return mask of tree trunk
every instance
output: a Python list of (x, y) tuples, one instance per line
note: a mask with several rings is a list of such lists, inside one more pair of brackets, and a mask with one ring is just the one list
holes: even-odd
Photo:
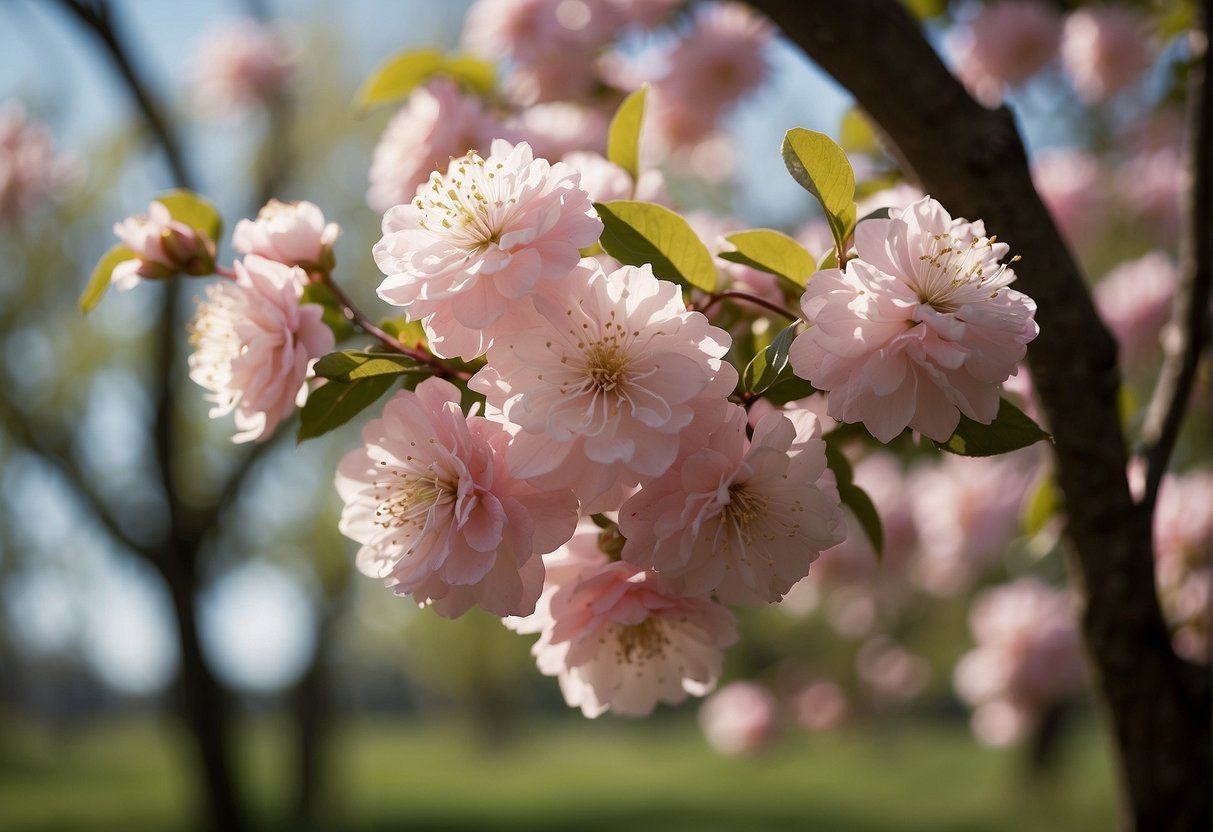
[(1057, 478), (1065, 499), (1072, 573), (1083, 590), (1083, 629), (1094, 677), (1112, 733), (1127, 826), (1144, 831), (1207, 829), (1213, 824), (1210, 805), (1211, 757), (1210, 684), (1206, 675), (1175, 657), (1155, 594), (1150, 512), (1134, 503), (1127, 484), (1125, 442), (1118, 420), (1116, 346), (1096, 315), (1079, 270), (1032, 185), (1023, 146), (1008, 109), (988, 110), (975, 103), (946, 69), (905, 7), (893, 0), (751, 0), (850, 92), (890, 139), (906, 168), (955, 215), (981, 219), (1022, 257), (1017, 287), (1036, 300), (1041, 333), (1029, 348), (1029, 361), (1036, 390), (1054, 432)]

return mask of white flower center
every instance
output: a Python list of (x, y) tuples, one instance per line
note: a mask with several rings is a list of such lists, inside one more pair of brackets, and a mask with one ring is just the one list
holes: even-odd
[(518, 200), (513, 176), (504, 172), (504, 164), (499, 161), (487, 162), (474, 152), (451, 162), (451, 168), (445, 176), (432, 173), (428, 187), (414, 198), (414, 206), (425, 214), (419, 222), (420, 227), (449, 239), (459, 248), (478, 253), (499, 243), (504, 229)]
[(1014, 280), (1012, 275), (1008, 275), (1007, 266), (998, 264), (994, 261), (991, 250), (997, 238), (975, 238), (967, 243), (947, 234), (932, 235), (934, 246), (932, 253), (920, 256), (921, 265), (915, 274), (907, 276), (907, 282), (917, 292), (920, 302), (931, 306), (941, 313), (954, 312), (963, 305), (987, 299)]
[[(375, 511), (375, 524), (386, 530), (402, 533), (405, 540), (410, 540), (423, 532), (429, 520), (431, 510), (440, 503), (453, 501), (455, 488), (431, 474), (423, 475), (407, 470), (396, 469), (386, 473), (388, 478), (376, 481), (373, 496), (379, 504)], [(401, 538), (395, 536), (391, 542), (397, 545), (401, 543)]]

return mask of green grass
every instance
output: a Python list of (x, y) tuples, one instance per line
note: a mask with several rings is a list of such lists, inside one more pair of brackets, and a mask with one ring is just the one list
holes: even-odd
[[(976, 832), (1109, 829), (1114, 825), (1110, 776), (1095, 730), (1084, 726), (1070, 738), (1059, 767), (1046, 778), (1029, 779), (1018, 754), (977, 750), (961, 726), (916, 724), (828, 737), (791, 737), (759, 760), (723, 759), (708, 751), (693, 724), (684, 719), (646, 722), (549, 720), (523, 723), (503, 743), (485, 748), (458, 725), (364, 718), (344, 726), (334, 735), (323, 828), (337, 830), (520, 830), (554, 832), (766, 830)], [(190, 830), (199, 811), (188, 777), (188, 744), (172, 723), (146, 720), (90, 726), (56, 738), (31, 727), (0, 734), (0, 828), (9, 832), (64, 830)], [(241, 764), (253, 808), (266, 828), (282, 828), (289, 783), (289, 741), (272, 721), (260, 721), (248, 735)]]

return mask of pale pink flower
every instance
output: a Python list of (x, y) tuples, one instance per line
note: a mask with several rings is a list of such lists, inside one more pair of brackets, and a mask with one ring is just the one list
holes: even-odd
[(1062, 21), (1056, 8), (1040, 0), (996, 0), (982, 6), (977, 16), (966, 24), (953, 30), (950, 46), (955, 57), (957, 75), (980, 102), (989, 107), (996, 107), (1001, 101), (1005, 88), (1019, 86), (1045, 67), (1057, 55), (1062, 33)]
[(194, 68), (191, 81), (194, 101), (203, 113), (224, 115), (266, 102), (281, 95), (296, 71), (296, 59), (281, 32), (274, 26), (251, 19), (242, 19), (224, 23), (205, 32), (196, 45), (196, 52), (190, 65)]
[(1071, 13), (1066, 19), (1061, 46), (1062, 63), (1071, 77), (1080, 99), (1089, 104), (1099, 103), (1133, 84), (1142, 76), (1153, 60), (1147, 20), (1139, 12), (1124, 6), (1107, 5), (1083, 9)]
[(698, 717), (699, 725), (709, 745), (718, 753), (729, 756), (756, 755), (770, 746), (778, 732), (778, 710), (776, 700), (766, 688), (754, 682), (738, 681), (724, 686), (707, 698), (699, 708)]
[(1171, 316), (1172, 302), (1178, 281), (1175, 265), (1170, 256), (1160, 251), (1153, 251), (1135, 260), (1121, 263), (1106, 274), (1095, 286), (1093, 292), (1096, 307), (1116, 338), (1123, 367), (1141, 368), (1160, 354), (1160, 335)]
[(1104, 175), (1097, 160), (1088, 152), (1078, 149), (1046, 149), (1035, 154), (1032, 160), (1032, 179), (1037, 191), (1070, 245), (1080, 247), (1091, 242), (1091, 237), (1101, 229), (1105, 220), (1107, 195), (1104, 191)]
[(846, 720), (849, 710), (846, 696), (840, 685), (828, 680), (818, 680), (809, 684), (794, 697), (792, 707), (797, 723), (807, 730), (815, 733), (828, 731), (838, 727)]
[(530, 306), (529, 295), (567, 277), (580, 260), (579, 249), (594, 244), (603, 228), (585, 191), (579, 187), (579, 174), (567, 165), (533, 158), (529, 145), (495, 140), (487, 159), (475, 153), (453, 160), (445, 176), (435, 172), (410, 203), (397, 206), (384, 214), (382, 239), (374, 246), (375, 261), (387, 276), (378, 289), (381, 299), (404, 308), (410, 319), (422, 321), (434, 353), (442, 357), (474, 358), (486, 350), (497, 334), (508, 330)]
[(576, 152), (605, 153), (610, 116), (600, 109), (588, 107), (571, 101), (554, 101), (527, 107), (520, 112), (508, 123), (518, 139), (529, 143), (535, 156), (550, 159), (557, 159)]
[(300, 266), (306, 271), (327, 271), (326, 263), (331, 259), (331, 249), (340, 233), (340, 227), (334, 223), (326, 223), (322, 212), (315, 204), (305, 201), (285, 203), (272, 199), (259, 210), (256, 220), (241, 219), (233, 231), (233, 247), (243, 254), (253, 254), (290, 266)]
[(1173, 642), (1177, 651), (1190, 661), (1209, 662), (1210, 614), (1210, 586), (1213, 576), (1210, 559), (1213, 552), (1213, 474), (1205, 469), (1184, 474), (1165, 476), (1160, 487), (1154, 522), (1154, 546), (1158, 588), (1164, 614), (1173, 631)]
[(622, 556), (626, 561), (661, 572), (672, 588), (691, 596), (715, 591), (723, 602), (752, 604), (779, 601), (795, 582), (804, 577), (819, 552), (841, 541), (846, 529), (832, 473), (826, 469), (825, 449), (816, 420), (811, 414), (768, 414), (754, 429), (752, 439), (747, 440), (745, 410), (733, 405), (725, 422), (711, 433), (708, 444), (662, 476), (646, 484), (620, 509), (619, 524), (626, 541)]
[(1172, 145), (1138, 153), (1129, 158), (1117, 171), (1115, 186), (1120, 202), (1130, 216), (1141, 221), (1147, 230), (1157, 235), (1158, 242), (1168, 244), (1177, 239), (1182, 215), (1182, 182), (1184, 174), (1184, 164), (1181, 149)]
[(449, 79), (438, 78), (414, 90), (386, 128), (373, 152), (367, 201), (372, 209), (383, 212), (397, 205), (410, 202), (434, 170), (445, 170), (452, 159), (489, 146), (494, 138), (510, 138), (506, 131), (479, 99), (466, 95)]
[[(856, 216), (861, 219), (882, 208), (889, 209), (890, 213), (902, 210), (914, 203), (923, 199), (925, 195), (919, 187), (906, 182), (902, 182), (884, 189), (856, 201)], [(828, 250), (834, 246), (827, 224), (823, 241), (827, 243), (822, 250)]]
[(628, 172), (599, 154), (591, 152), (575, 151), (565, 155), (562, 161), (581, 172), (581, 187), (585, 189), (593, 202), (606, 202), (618, 200), (636, 200), (669, 205), (669, 198), (663, 174), (657, 169), (648, 169), (641, 172), (636, 183)]
[(29, 119), (21, 102), (15, 98), (0, 103), (0, 228), (13, 223), (33, 211), (49, 198), (60, 192), (74, 178), (75, 166), (71, 160), (56, 153), (52, 137), (46, 125)]
[(1017, 532), (1021, 506), (1035, 475), (1028, 453), (979, 458), (945, 455), (937, 462), (921, 465), (911, 475), (909, 486), (919, 542), (919, 556), (913, 567), (914, 578), (927, 592), (940, 596), (953, 596), (969, 588), (1000, 559)]
[(675, 44), (669, 55), (669, 72), (654, 83), (655, 105), (653, 118), (672, 143), (676, 145), (691, 143), (705, 137), (721, 114), (767, 78), (768, 68), (764, 50), (774, 36), (774, 29), (769, 22), (741, 3), (707, 3), (697, 8), (691, 30)]
[(608, 275), (589, 260), (558, 288), (534, 298), (535, 314), (515, 337), (495, 343), (488, 351), (488, 364), (468, 384), (521, 430), (514, 438), (508, 459), (515, 475), (575, 489), (586, 511), (618, 508), (619, 502), (603, 506), (599, 498), (622, 496), (618, 488), (664, 474), (697, 425), (711, 425), (737, 382), (737, 372), (723, 359), (731, 341), (726, 333), (710, 325), (701, 313), (687, 311), (678, 285), (654, 278), (650, 267), (622, 267)]
[(576, 526), (576, 504), (570, 492), (541, 492), (510, 476), (504, 465), (503, 449), (509, 438), (505, 426), (478, 416), (465, 417), (460, 408), (460, 392), (447, 381), (431, 377), (421, 382), (414, 391), (399, 391), (386, 405), (381, 418), (371, 421), (363, 430), (364, 447), (347, 454), (339, 464), (335, 485), (345, 504), (339, 527), (343, 534), (362, 544), (356, 560), (360, 572), (381, 579), (399, 595), (411, 595), (421, 604), (431, 604), (439, 614), (453, 619), (477, 604), (494, 615), (529, 615), (534, 609), (545, 577), (541, 554), (552, 551), (568, 539)]
[(903, 647), (887, 636), (875, 636), (863, 644), (856, 656), (856, 665), (860, 679), (867, 685), (878, 698), (888, 701), (899, 702), (910, 701), (921, 694), (930, 680), (930, 669), (926, 660)]
[(212, 393), (207, 397), (216, 404), (209, 414), (213, 419), (234, 412), (237, 433), (232, 441), (266, 440), (307, 396), (306, 380), (311, 361), (334, 349), (334, 335), (321, 319), (323, 310), (320, 305), (299, 303), (307, 276), (302, 270), (251, 255), (235, 262), (236, 279), (210, 285), (191, 326), (191, 341), (197, 350), (189, 357), (190, 378)]
[(121, 262), (114, 267), (111, 278), (113, 285), (122, 292), (132, 288), (144, 278), (163, 279), (182, 271), (191, 274), (207, 274), (213, 271), (215, 244), (203, 234), (172, 217), (167, 208), (160, 202), (152, 201), (147, 214), (131, 216), (113, 225), (113, 231), (123, 245), (130, 249), (136, 257)]
[(835, 242), (827, 221), (822, 217), (815, 217), (808, 221), (797, 230), (793, 237), (814, 257), (816, 262), (820, 263), (835, 249)]
[(884, 220), (872, 219), (858, 224), (855, 234), (857, 257), (848, 261), (845, 270), (821, 270), (809, 282), (801, 303), (805, 319), (813, 325), (793, 342), (789, 358), (796, 374), (828, 392), (829, 415), (844, 422), (861, 422), (877, 438), (887, 443), (908, 427), (938, 441), (947, 441), (963, 415), (989, 425), (999, 408), (999, 386), (1015, 369), (1037, 331), (1034, 301), (1009, 287), (1015, 273), (997, 262), (1009, 252), (1006, 244), (987, 239), (982, 221), (953, 220), (938, 202), (928, 197)]
[(658, 576), (621, 561), (611, 561), (599, 547), (598, 529), (583, 527), (568, 544), (544, 559), (547, 569), (545, 588), (533, 615), (520, 619), (507, 619), (506, 624), (518, 632), (542, 634), (532, 650), (542, 674), (557, 677), (566, 702), (592, 718), (609, 710), (623, 716), (646, 716), (660, 703), (677, 704), (689, 696), (703, 696), (713, 689), (722, 670), (722, 650), (738, 641), (733, 617), (726, 608), (705, 597), (689, 598), (668, 593)]
[(1032, 727), (1045, 709), (1076, 695), (1085, 683), (1084, 657), (1070, 597), (1064, 590), (1055, 590), (1031, 576), (983, 592), (975, 599), (970, 615), (970, 626), (978, 646), (961, 658), (954, 671), (953, 684), (961, 699), (977, 708), (973, 717), (973, 732), (987, 745), (1005, 745), (1017, 741)]

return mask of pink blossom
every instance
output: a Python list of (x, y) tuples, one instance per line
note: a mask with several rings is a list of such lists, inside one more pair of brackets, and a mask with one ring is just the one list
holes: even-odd
[(711, 425), (737, 382), (737, 373), (723, 358), (731, 342), (727, 334), (712, 326), (700, 312), (687, 312), (678, 285), (654, 278), (650, 267), (623, 267), (607, 275), (590, 260), (559, 287), (535, 298), (535, 313), (515, 337), (495, 343), (488, 351), (488, 364), (468, 384), (520, 429), (510, 448), (510, 469), (518, 476), (574, 489), (589, 511), (619, 508), (600, 501), (623, 496), (620, 488), (666, 472), (695, 425)]
[(1029, 486), (1033, 481), (1033, 466), (1029, 463), (1030, 450), (1027, 455), (975, 458), (946, 455), (936, 463), (922, 465), (913, 472), (909, 486), (920, 543), (919, 556), (913, 567), (915, 581), (932, 595), (952, 596), (969, 588), (998, 561), (1017, 532), (1021, 507)]
[(397, 205), (410, 202), (434, 170), (445, 170), (451, 159), (488, 146), (494, 138), (507, 137), (506, 132), (479, 99), (465, 95), (448, 79), (438, 78), (413, 91), (401, 109), (389, 123), (373, 152), (367, 201), (372, 209), (383, 212)]
[(272, 198), (258, 213), (256, 220), (241, 219), (233, 231), (233, 247), (242, 254), (253, 254), (291, 266), (299, 266), (308, 271), (328, 271), (325, 265), (331, 258), (331, 249), (341, 230), (335, 223), (326, 223), (322, 212), (315, 204), (305, 201), (284, 203)]
[(529, 145), (495, 140), (488, 158), (473, 153), (452, 161), (446, 175), (434, 173), (412, 202), (390, 209), (383, 219), (383, 237), (374, 248), (375, 261), (387, 276), (378, 289), (381, 299), (404, 308), (411, 320), (421, 319), (435, 355), (470, 359), (483, 353), (497, 335), (515, 325), (519, 314), (528, 310), (532, 293), (566, 277), (580, 261), (579, 249), (595, 242), (603, 228), (585, 191), (579, 187), (579, 174), (567, 165), (533, 158)]
[(68, 158), (56, 154), (52, 137), (45, 125), (28, 119), (23, 105), (19, 100), (11, 99), (0, 103), (0, 228), (13, 223), (36, 209), (48, 198), (60, 192), (72, 179), (76, 167)]
[(1135, 83), (1150, 65), (1153, 58), (1146, 19), (1136, 11), (1124, 6), (1108, 5), (1098, 7), (1078, 9), (1066, 18), (1061, 48), (1062, 63), (1072, 79), (1080, 99), (1089, 104), (1097, 104)]
[(150, 204), (148, 214), (129, 217), (113, 225), (113, 232), (136, 257), (121, 262), (114, 267), (111, 281), (121, 292), (132, 288), (144, 278), (163, 279), (182, 271), (194, 275), (208, 274), (213, 271), (215, 244), (204, 235), (173, 217), (162, 203), (155, 201)]
[(1083, 653), (1070, 598), (1064, 590), (1055, 590), (1030, 576), (983, 592), (975, 599), (970, 616), (970, 626), (978, 646), (961, 658), (954, 671), (954, 685), (960, 698), (977, 708), (973, 720), (974, 731), (980, 740), (991, 745), (1007, 745), (1021, 738), (1033, 726), (1044, 709), (1075, 695), (1083, 687), (1085, 676)]
[(930, 669), (925, 659), (913, 653), (886, 636), (877, 636), (864, 643), (856, 656), (856, 665), (860, 678), (880, 699), (897, 702), (909, 701), (920, 695), (926, 687), (930, 678)]
[(1035, 304), (1029, 297), (1009, 288), (1015, 273), (997, 262), (1009, 251), (1006, 244), (987, 239), (982, 221), (953, 220), (938, 202), (928, 197), (885, 219), (860, 222), (855, 233), (857, 257), (848, 261), (845, 270), (820, 270), (808, 284), (801, 303), (805, 319), (813, 325), (794, 342), (789, 355), (796, 374), (828, 392), (829, 415), (844, 422), (861, 422), (881, 441), (888, 442), (908, 427), (938, 441), (947, 441), (963, 415), (988, 425), (998, 412), (999, 386), (1015, 369), (1038, 330), (1034, 320)]
[(621, 561), (611, 561), (599, 547), (598, 529), (584, 526), (564, 547), (544, 559), (547, 569), (545, 587), (534, 614), (526, 618), (506, 620), (506, 625), (521, 633), (541, 633), (532, 651), (543, 675), (557, 676), (566, 702), (592, 718), (609, 710), (623, 716), (646, 716), (660, 703), (677, 704), (689, 695), (703, 696), (714, 687), (721, 672), (722, 650), (738, 640), (733, 617), (726, 608), (705, 597), (689, 598), (668, 593), (658, 576)]
[(745, 410), (732, 404), (726, 421), (710, 435), (707, 445), (652, 482), (647, 483), (620, 509), (619, 528), (627, 540), (621, 556), (629, 562), (659, 571), (673, 589), (691, 596), (713, 592), (725, 603), (777, 602), (806, 573), (819, 552), (839, 542), (846, 530), (832, 473), (826, 472), (825, 447), (812, 414), (785, 415), (773, 412), (761, 420), (747, 442)]
[(1166, 475), (1161, 483), (1154, 521), (1154, 545), (1158, 589), (1164, 614), (1174, 632), (1173, 641), (1177, 651), (1190, 661), (1209, 662), (1210, 614), (1210, 586), (1213, 581), (1213, 568), (1210, 564), (1210, 553), (1213, 548), (1213, 474), (1207, 470), (1198, 470), (1182, 475)]
[(700, 707), (698, 714), (699, 724), (709, 745), (718, 753), (729, 756), (754, 755), (766, 749), (776, 737), (778, 729), (778, 710), (774, 697), (763, 686), (747, 681), (738, 681), (726, 685), (708, 697)]
[(1136, 260), (1122, 263), (1107, 273), (1096, 285), (1093, 292), (1096, 307), (1116, 338), (1120, 350), (1122, 366), (1139, 369), (1160, 354), (1160, 336), (1171, 315), (1172, 301), (1178, 281), (1175, 266), (1169, 255), (1155, 250)]
[(444, 379), (431, 378), (421, 382), (414, 392), (400, 391), (385, 406), (382, 417), (369, 423), (363, 431), (364, 446), (346, 455), (339, 465), (335, 485), (345, 504), (340, 524), (342, 533), (362, 544), (356, 562), (361, 573), (380, 578), (399, 595), (412, 595), (420, 604), (431, 604), (443, 616), (455, 618), (476, 604), (498, 616), (531, 614), (541, 591), (545, 571), (539, 555), (556, 549), (574, 532), (577, 504), (569, 492), (541, 492), (511, 477), (505, 468), (503, 453), (509, 435), (503, 426), (479, 416), (465, 417), (460, 409), (460, 391)]
[(273, 26), (250, 19), (242, 19), (221, 24), (204, 33), (197, 45), (193, 60), (192, 95), (200, 110), (208, 114), (223, 115), (259, 104), (263, 104), (280, 95), (295, 73), (296, 60), (280, 31)]
[(1037, 191), (1065, 237), (1072, 246), (1080, 247), (1091, 242), (1091, 237), (1100, 230), (1106, 217), (1106, 194), (1103, 187), (1104, 177), (1098, 161), (1088, 152), (1077, 149), (1047, 149), (1039, 152), (1032, 158), (1032, 178)]
[(654, 118), (673, 145), (688, 144), (704, 138), (724, 111), (765, 80), (769, 71), (763, 50), (775, 35), (770, 23), (740, 3), (710, 3), (697, 8), (692, 28), (673, 48), (669, 55), (669, 72), (654, 83)]
[(625, 23), (647, 29), (652, 29), (665, 23), (682, 4), (683, 0), (606, 0)]
[(797, 723), (807, 730), (815, 733), (828, 731), (838, 727), (847, 719), (849, 709), (845, 693), (840, 686), (830, 680), (818, 680), (809, 684), (793, 698), (792, 707)]
[(1062, 23), (1056, 8), (1040, 0), (996, 0), (982, 6), (977, 16), (966, 25), (955, 29), (950, 44), (956, 59), (958, 76), (980, 102), (989, 107), (996, 107), (1001, 101), (1005, 88), (1021, 85), (1047, 65), (1057, 54), (1062, 32)]
[[(919, 187), (906, 182), (902, 182), (879, 191), (861, 199), (856, 200), (856, 213), (858, 217), (862, 218), (882, 208), (888, 208), (890, 212), (903, 210), (912, 204), (923, 199), (925, 195)], [(823, 240), (828, 243), (821, 250), (828, 250), (834, 246), (827, 224)]]
[(1115, 186), (1120, 201), (1130, 216), (1143, 222), (1147, 230), (1157, 235), (1159, 243), (1170, 243), (1177, 239), (1181, 220), (1181, 198), (1184, 167), (1181, 150), (1177, 147), (1168, 146), (1138, 153), (1128, 159), (1117, 171)]
[(519, 141), (527, 141), (536, 156), (549, 159), (557, 159), (576, 152), (605, 153), (609, 120), (608, 114), (599, 109), (588, 107), (569, 101), (554, 101), (525, 108), (508, 123)]
[(299, 304), (307, 275), (300, 269), (250, 255), (235, 263), (236, 280), (211, 284), (191, 326), (191, 341), (197, 349), (189, 358), (190, 378), (212, 393), (207, 397), (217, 405), (208, 413), (213, 419), (234, 412), (237, 432), (232, 441), (265, 440), (307, 397), (306, 379), (311, 361), (334, 348), (334, 336), (321, 319), (323, 309), (318, 304)]
[(589, 194), (592, 202), (605, 202), (617, 200), (637, 200), (669, 205), (669, 197), (665, 184), (665, 178), (658, 169), (643, 170), (634, 183), (629, 173), (597, 153), (578, 151), (566, 154), (562, 161), (579, 171), (581, 175), (581, 185)]

